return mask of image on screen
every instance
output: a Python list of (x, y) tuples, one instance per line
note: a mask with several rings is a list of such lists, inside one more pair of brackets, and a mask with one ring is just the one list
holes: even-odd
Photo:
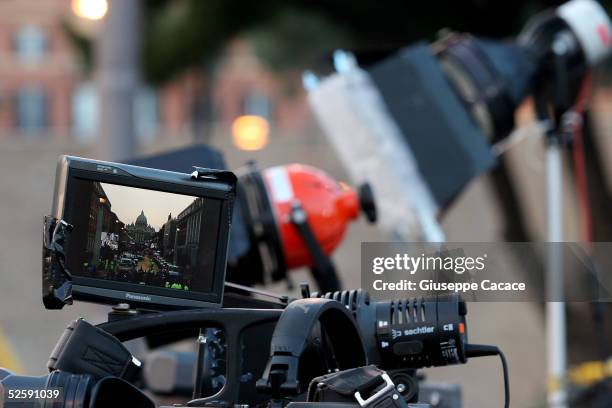
[(80, 202), (75, 203), (73, 222), (74, 230), (70, 237), (70, 248), (80, 255), (79, 264), (71, 267), (74, 274), (83, 277), (186, 291), (196, 290), (205, 291), (211, 287), (209, 274), (202, 273), (210, 261), (200, 243), (204, 236), (203, 225), (205, 220), (206, 202), (205, 198), (118, 185), (86, 180), (78, 180), (75, 195)]

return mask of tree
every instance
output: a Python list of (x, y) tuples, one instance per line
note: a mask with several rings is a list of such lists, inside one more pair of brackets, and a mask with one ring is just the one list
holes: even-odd
[[(209, 67), (218, 55), (232, 39), (242, 36), (251, 42), (256, 53), (270, 68), (280, 71), (290, 68), (300, 69), (323, 65), (333, 49), (341, 47), (364, 52), (385, 50), (391, 51), (419, 39), (433, 39), (437, 31), (445, 27), (492, 37), (510, 36), (518, 32), (528, 17), (537, 11), (562, 2), (549, 0), (513, 2), (503, 2), (492, 0), (481, 0), (425, 2), (387, 0), (357, 0), (349, 2), (342, 0), (265, 0), (251, 1), (229, 0), (148, 0), (145, 4), (143, 31), (143, 77), (149, 83), (155, 85), (163, 84), (187, 70), (196, 67)], [(66, 30), (89, 68), (92, 61), (91, 43), (67, 24)]]

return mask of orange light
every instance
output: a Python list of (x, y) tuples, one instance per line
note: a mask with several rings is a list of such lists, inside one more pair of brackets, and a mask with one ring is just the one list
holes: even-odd
[(79, 17), (91, 20), (99, 20), (103, 18), (106, 14), (108, 10), (108, 4), (107, 0), (72, 0), (71, 4), (73, 13)]
[(465, 332), (465, 327), (464, 323), (460, 322), (459, 325), (459, 332), (460, 334), (464, 334)]
[(262, 149), (268, 143), (269, 129), (269, 125), (267, 120), (261, 116), (251, 115), (238, 116), (233, 122), (232, 127), (233, 141), (235, 146), (241, 150), (254, 151)]

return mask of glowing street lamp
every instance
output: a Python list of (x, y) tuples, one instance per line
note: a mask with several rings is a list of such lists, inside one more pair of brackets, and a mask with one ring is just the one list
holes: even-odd
[(72, 0), (71, 4), (73, 13), (79, 17), (84, 18), (90, 20), (99, 20), (103, 18), (106, 14), (108, 10), (108, 4), (107, 0)]
[(234, 145), (241, 150), (254, 151), (262, 149), (268, 143), (269, 129), (269, 124), (267, 120), (261, 116), (251, 115), (244, 115), (236, 118), (232, 124), (232, 132)]

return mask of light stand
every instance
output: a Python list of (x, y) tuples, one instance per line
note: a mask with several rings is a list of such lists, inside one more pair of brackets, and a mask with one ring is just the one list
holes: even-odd
[(563, 239), (563, 206), (562, 199), (563, 195), (562, 180), (562, 144), (557, 138), (549, 138), (546, 155), (547, 210), (547, 239), (549, 244), (546, 262), (546, 288), (549, 300), (546, 304), (548, 377), (549, 381), (547, 398), (549, 407), (559, 408), (566, 407), (567, 393), (564, 380), (567, 364), (565, 302), (561, 301), (563, 294), (564, 280), (562, 250), (561, 243)]
[(536, 98), (536, 109), (539, 119), (549, 121), (550, 125), (546, 133), (546, 184), (547, 206), (547, 251), (545, 280), (546, 286), (546, 322), (548, 387), (547, 398), (548, 408), (565, 408), (569, 405), (566, 380), (567, 355), (566, 311), (564, 297), (563, 228), (563, 145), (567, 141), (568, 131), (565, 119), (572, 106), (569, 95), (569, 82), (567, 77), (566, 58), (572, 45), (568, 37), (561, 34), (555, 38), (552, 46), (553, 70), (552, 89)]

